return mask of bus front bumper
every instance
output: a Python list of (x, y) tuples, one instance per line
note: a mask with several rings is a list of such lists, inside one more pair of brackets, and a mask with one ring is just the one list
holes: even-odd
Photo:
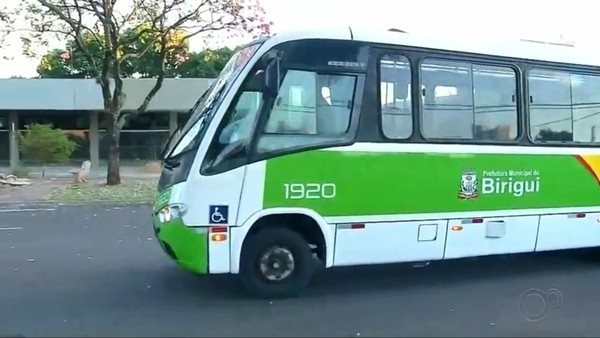
[(180, 266), (184, 269), (197, 274), (207, 274), (209, 262), (208, 259), (208, 227), (187, 227), (181, 218), (174, 219), (167, 222), (161, 222), (158, 215), (153, 215), (153, 227), (157, 239), (164, 252), (176, 262)]

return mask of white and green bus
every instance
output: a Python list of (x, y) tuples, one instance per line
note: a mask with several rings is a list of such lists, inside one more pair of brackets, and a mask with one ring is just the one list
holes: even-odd
[(164, 166), (153, 211), (154, 228), (162, 249), (181, 267), (199, 274), (237, 274), (249, 292), (262, 297), (292, 296), (305, 290), (317, 268), (404, 262), (425, 262), (479, 256), (600, 246), (600, 56), (573, 46), (522, 40), (508, 41), (425, 37), (392, 30), (375, 31), (346, 28), (279, 34), (250, 43), (238, 51), (193, 108), (188, 121), (171, 138), (164, 150)]

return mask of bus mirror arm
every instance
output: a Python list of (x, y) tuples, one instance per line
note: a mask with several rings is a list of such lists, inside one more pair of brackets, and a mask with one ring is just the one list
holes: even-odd
[(272, 58), (274, 59), (269, 60), (265, 68), (263, 86), (264, 93), (269, 97), (276, 97), (278, 93), (279, 85), (279, 60), (276, 58)]

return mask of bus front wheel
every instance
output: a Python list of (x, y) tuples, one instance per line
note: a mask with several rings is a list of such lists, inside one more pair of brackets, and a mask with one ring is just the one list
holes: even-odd
[(245, 289), (255, 296), (263, 298), (276, 298), (297, 296), (307, 288), (313, 276), (315, 269), (315, 264), (309, 244), (299, 233), (285, 228), (266, 228), (246, 239), (242, 252), (239, 275), (241, 282)]

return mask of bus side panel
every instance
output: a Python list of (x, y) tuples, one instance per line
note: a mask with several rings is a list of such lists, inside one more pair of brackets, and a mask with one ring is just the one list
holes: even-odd
[(517, 217), (473, 218), (450, 220), (445, 253), (444, 258), (448, 259), (490, 255), (516, 253), (533, 252), (535, 248), (539, 221), (539, 216), (523, 216)]
[(239, 272), (240, 259), (243, 242), (252, 224), (251, 217), (259, 212), (263, 209), (263, 197), (266, 161), (260, 161), (246, 166), (245, 176), (239, 202), (239, 207), (237, 220), (238, 220), (237, 226), (230, 228), (230, 252), (231, 256), (230, 267), (230, 272), (235, 274)]
[[(187, 225), (193, 227), (208, 227), (208, 268), (209, 273), (228, 273), (230, 269), (230, 257), (229, 252), (230, 242), (229, 229), (224, 233), (212, 233), (216, 228), (220, 228), (229, 227), (239, 224), (238, 215), (239, 204), (246, 166), (212, 176), (203, 176), (198, 171), (191, 174), (186, 185), (184, 200), (188, 206), (188, 210), (184, 217)], [(218, 236), (225, 234), (225, 237)]]
[(203, 176), (198, 172), (190, 174), (186, 186), (184, 199), (188, 207), (188, 211), (185, 216), (188, 226), (230, 226), (239, 224), (237, 217), (239, 205), (240, 192), (242, 188), (246, 168), (245, 166), (211, 176)]
[(539, 233), (537, 242), (536, 251), (543, 251), (600, 246), (600, 213), (568, 213), (570, 214), (547, 215), (541, 216)]
[(395, 222), (369, 223), (360, 228), (349, 224), (338, 224), (336, 228), (336, 235), (334, 261), (334, 266), (357, 265), (435, 260), (443, 259), (448, 221), (443, 221)]
[(242, 225), (254, 214), (263, 209), (263, 198), (265, 182), (266, 161), (260, 161), (246, 166), (246, 172), (242, 192), (241, 190), (240, 205), (238, 215), (238, 225)]

